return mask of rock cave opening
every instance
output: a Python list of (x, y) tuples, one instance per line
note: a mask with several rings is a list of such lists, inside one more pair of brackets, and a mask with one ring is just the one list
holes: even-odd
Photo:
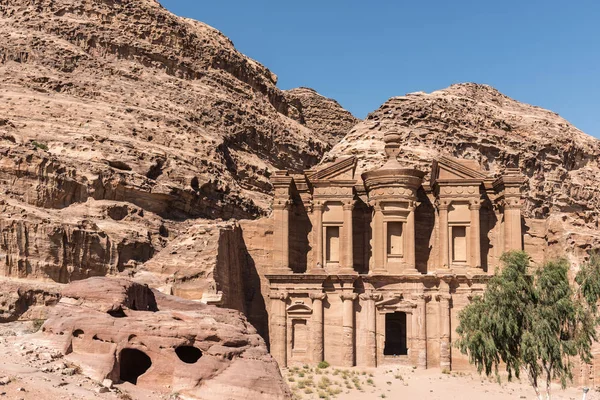
[(83, 338), (84, 336), (84, 331), (80, 329), (77, 329), (72, 332), (73, 337)]
[(142, 375), (152, 366), (152, 362), (149, 356), (145, 353), (139, 350), (130, 348), (126, 348), (120, 351), (120, 380), (124, 382), (129, 382), (136, 385), (138, 378)]
[(120, 306), (118, 309), (114, 310), (109, 310), (107, 313), (111, 316), (115, 318), (123, 318), (128, 317)]
[(180, 360), (185, 363), (192, 364), (197, 362), (202, 356), (202, 351), (196, 347), (190, 346), (180, 346), (175, 349), (175, 351)]

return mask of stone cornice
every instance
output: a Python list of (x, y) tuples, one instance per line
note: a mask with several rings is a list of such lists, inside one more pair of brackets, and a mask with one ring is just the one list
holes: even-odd
[(308, 170), (304, 172), (310, 182), (313, 183), (322, 180), (328, 180), (327, 177), (334, 175), (339, 174), (351, 169), (354, 170), (356, 162), (356, 158), (354, 156), (350, 156), (324, 168), (317, 170)]

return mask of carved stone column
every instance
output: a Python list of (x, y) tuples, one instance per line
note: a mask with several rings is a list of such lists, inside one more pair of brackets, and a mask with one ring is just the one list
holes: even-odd
[(353, 246), (353, 215), (354, 201), (350, 201), (343, 204), (343, 223), (344, 241), (342, 246), (343, 250), (343, 256), (342, 273), (350, 274), (354, 274)]
[(274, 266), (278, 273), (286, 273), (291, 272), (289, 265), (289, 213), (290, 201), (285, 199), (276, 199), (273, 204), (274, 224), (274, 233), (273, 237), (274, 243)]
[(343, 327), (342, 344), (342, 366), (346, 367), (350, 367), (354, 366), (354, 301), (357, 297), (357, 293), (343, 293), (339, 295), (343, 302), (343, 319), (342, 323)]
[(427, 314), (427, 302), (431, 297), (430, 295), (420, 294), (415, 296), (415, 299), (417, 303), (417, 311), (416, 309), (417, 316), (416, 320), (418, 325), (417, 330), (417, 349), (418, 353), (417, 358), (417, 366), (426, 369), (427, 367), (427, 330), (426, 326)]
[(310, 297), (312, 301), (313, 314), (312, 315), (312, 345), (313, 353), (312, 360), (315, 364), (324, 360), (324, 338), (323, 334), (324, 332), (323, 305), (323, 301), (326, 297), (326, 293), (310, 293)]
[(450, 323), (451, 319), (450, 317), (451, 307), (450, 309), (451, 301), (451, 295), (447, 293), (443, 294), (437, 295), (437, 299), (440, 305), (440, 368), (450, 370), (451, 368), (451, 328)]
[(385, 262), (383, 228), (383, 210), (380, 203), (376, 202), (374, 206), (374, 214), (372, 224), (373, 243), (372, 250), (374, 261), (373, 273), (385, 273)]
[(448, 233), (449, 229), (448, 224), (448, 213), (449, 201), (445, 200), (439, 200), (438, 204), (439, 216), (439, 238), (440, 264), (439, 268), (449, 268), (449, 240)]
[(524, 182), (524, 178), (520, 173), (519, 168), (507, 168), (504, 175), (497, 179), (493, 184), (494, 188), (499, 195), (498, 201), (502, 207), (504, 212), (504, 251), (518, 250), (522, 250), (521, 209), (521, 187)]
[(312, 262), (311, 267), (308, 272), (311, 273), (318, 273), (323, 272), (323, 224), (322, 224), (324, 204), (319, 201), (314, 203), (313, 218), (313, 244), (315, 247), (314, 258)]
[(521, 211), (520, 198), (514, 198), (510, 197), (505, 199), (504, 204), (504, 223), (505, 233), (504, 237), (505, 243), (505, 251), (518, 250), (522, 250), (521, 227)]
[(269, 295), (271, 302), (270, 347), (270, 352), (275, 359), (279, 364), (279, 366), (283, 368), (287, 367), (287, 321), (286, 308), (288, 296), (288, 292), (274, 292)]
[(416, 247), (415, 238), (415, 215), (416, 203), (412, 201), (409, 209), (409, 213), (407, 217), (407, 239), (405, 243), (407, 243), (406, 251), (407, 257), (407, 269), (416, 271), (416, 266), (415, 245)]
[(364, 302), (363, 307), (363, 311), (366, 315), (365, 349), (366, 355), (365, 360), (365, 364), (360, 366), (371, 367), (377, 367), (377, 349), (376, 326), (376, 320), (377, 316), (376, 309), (376, 301), (380, 301), (382, 299), (382, 295), (377, 293), (362, 293), (359, 297), (362, 302)]
[(478, 199), (470, 201), (470, 216), (471, 222), (470, 227), (471, 245), (470, 243), (471, 250), (470, 254), (471, 262), (470, 260), (471, 267), (476, 268), (481, 268), (481, 253), (480, 244), (481, 240), (480, 235), (480, 217), (481, 201)]

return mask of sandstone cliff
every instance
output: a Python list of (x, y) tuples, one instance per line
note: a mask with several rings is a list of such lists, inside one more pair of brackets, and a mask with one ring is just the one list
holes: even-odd
[(432, 159), (441, 154), (476, 160), (483, 169), (497, 175), (507, 167), (518, 167), (527, 179), (524, 186), (525, 248), (539, 261), (567, 253), (575, 263), (585, 257), (587, 250), (600, 247), (600, 188), (597, 183), (600, 172), (600, 141), (584, 133), (553, 112), (515, 101), (489, 86), (468, 83), (455, 85), (429, 94), (420, 92), (392, 98), (357, 125), (324, 158), (325, 163), (341, 156), (354, 155), (359, 159), (358, 173), (379, 166), (383, 163), (383, 136), (386, 131), (398, 131), (402, 137), (404, 162), (429, 172)]
[[(330, 146), (334, 134), (339, 136), (353, 118), (335, 102), (323, 98), (328, 110), (322, 113), (276, 88), (277, 77), (262, 65), (238, 52), (226, 36), (201, 22), (174, 16), (153, 0), (102, 1), (36, 0), (32, 1), (0, 0), (0, 194), (2, 218), (0, 222), (0, 253), (4, 262), (2, 275), (47, 279), (62, 282), (98, 275), (126, 273), (154, 257), (174, 239), (182, 241), (196, 218), (214, 219), (251, 218), (267, 214), (270, 207), (270, 173), (274, 168), (301, 169), (315, 165)], [(346, 124), (337, 124), (338, 115), (342, 115)], [(194, 259), (194, 252), (181, 256)]]
[(309, 128), (318, 133), (318, 137), (331, 145), (335, 145), (338, 142), (348, 133), (349, 129), (359, 122), (351, 113), (345, 110), (333, 99), (326, 98), (310, 88), (302, 87), (284, 91), (284, 96), (290, 105), (288, 111), (288, 115)]

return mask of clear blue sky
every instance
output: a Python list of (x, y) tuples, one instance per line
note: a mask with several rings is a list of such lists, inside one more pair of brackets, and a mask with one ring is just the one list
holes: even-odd
[(515, 99), (555, 111), (585, 132), (600, 138), (600, 1), (514, 0), (450, 0), (410, 1), (308, 0), (298, 1), (276, 0), (228, 0), (210, 1), (188, 0), (160, 0), (163, 5), (176, 14), (200, 20), (218, 29), (231, 39), (238, 50), (262, 63), (279, 76), (279, 88), (286, 89), (301, 86), (312, 87), (322, 94), (335, 99), (359, 118), (363, 118), (390, 97), (416, 91), (433, 91), (460, 82), (473, 82), (489, 84)]

